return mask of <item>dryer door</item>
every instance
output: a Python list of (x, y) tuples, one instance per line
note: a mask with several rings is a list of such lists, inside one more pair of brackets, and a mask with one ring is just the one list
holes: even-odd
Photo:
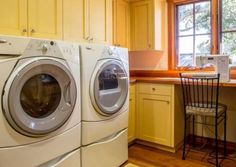
[(128, 77), (126, 72), (123, 66), (120, 61), (114, 60), (109, 60), (111, 61), (106, 61), (99, 66), (95, 69), (94, 74), (95, 74), (91, 81), (92, 81), (91, 85), (89, 86), (91, 87), (90, 92), (91, 98), (95, 107), (100, 114), (108, 116), (115, 114), (116, 113), (121, 109), (127, 98), (128, 90)]
[(5, 93), (3, 96), (3, 105), (6, 117), (11, 126), (17, 131), (25, 135), (32, 136), (38, 136), (45, 135), (49, 133), (54, 131), (60, 127), (67, 121), (71, 114), (74, 108), (76, 100), (76, 87), (75, 82), (71, 74), (64, 61), (60, 61), (60, 62), (55, 59), (35, 59), (23, 64), (15, 70), (9, 78), (4, 89)]

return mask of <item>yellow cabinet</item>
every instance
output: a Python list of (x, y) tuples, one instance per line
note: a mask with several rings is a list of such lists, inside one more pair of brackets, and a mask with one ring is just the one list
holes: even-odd
[(6, 1), (1, 0), (0, 11), (0, 34), (12, 35), (27, 36), (37, 37), (44, 38), (51, 38), (62, 39), (62, 0), (47, 0), (45, 3), (45, 0), (12, 0)]
[(113, 0), (113, 43), (114, 45), (129, 48), (130, 46), (130, 8), (129, 1), (127, 0)]
[(63, 24), (64, 30), (63, 35), (64, 33), (63, 39), (71, 41), (86, 42), (104, 43), (109, 44), (111, 43), (112, 35), (112, 0), (66, 0), (63, 4)]
[(62, 37), (62, 0), (47, 0), (45, 3), (45, 0), (29, 0), (28, 3), (28, 28), (29, 36), (36, 37), (44, 38), (61, 39)]
[(138, 137), (143, 140), (167, 146), (171, 146), (171, 97), (169, 96), (152, 95), (146, 94), (140, 94), (138, 98), (139, 109), (138, 116), (139, 120), (138, 121)]
[(136, 131), (138, 139), (143, 142), (153, 143), (155, 147), (169, 151), (174, 152), (178, 149), (183, 139), (183, 130), (184, 114), (182, 108), (181, 93), (180, 88), (175, 89), (180, 85), (165, 84), (141, 83), (138, 83), (137, 88), (137, 109), (136, 125), (137, 129)]
[(0, 0), (0, 34), (11, 35), (17, 35), (26, 36), (27, 34), (27, 0)]
[(152, 47), (152, 39), (153, 33), (152, 35), (153, 29), (152, 20), (152, 1), (150, 0), (141, 0), (143, 1), (132, 2), (131, 5), (131, 50), (142, 50), (151, 49)]
[(158, 50), (162, 50), (166, 49), (167, 41), (166, 42), (167, 30), (167, 4), (166, 0), (141, 0), (137, 1), (132, 1), (131, 4), (131, 50), (151, 50), (153, 49)]
[(86, 34), (92, 42), (99, 43), (113, 43), (111, 42), (112, 36), (112, 0), (87, 0), (86, 7), (87, 11), (85, 15), (86, 19), (86, 26), (85, 24), (86, 30)]
[(85, 42), (86, 41), (85, 26), (85, 19), (84, 15), (85, 11), (84, 5), (85, 7), (85, 1), (87, 0), (64, 0), (63, 3), (63, 39), (69, 41)]
[(130, 84), (130, 89), (129, 106), (129, 111), (128, 128), (128, 142), (130, 142), (136, 139), (136, 112), (135, 110), (136, 106), (135, 108), (136, 103), (135, 100), (136, 102), (135, 93), (135, 86), (133, 83), (131, 86)]

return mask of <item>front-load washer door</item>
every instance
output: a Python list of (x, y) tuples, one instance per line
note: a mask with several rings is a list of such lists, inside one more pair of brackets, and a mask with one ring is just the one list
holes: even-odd
[(127, 98), (128, 90), (128, 79), (127, 74), (123, 66), (120, 61), (114, 60), (109, 60), (111, 61), (106, 61), (97, 66), (98, 67), (94, 70), (94, 74), (91, 80), (90, 89), (90, 95), (94, 106), (100, 114), (107, 116), (110, 116), (116, 113), (121, 109), (125, 102)]
[(34, 59), (19, 66), (10, 76), (5, 86), (3, 98), (3, 106), (7, 120), (16, 131), (28, 136), (42, 136), (54, 131), (63, 125), (68, 119), (73, 111), (76, 100), (76, 87), (75, 82), (69, 70), (66, 66), (66, 64), (63, 60), (58, 61), (55, 59), (48, 59)]

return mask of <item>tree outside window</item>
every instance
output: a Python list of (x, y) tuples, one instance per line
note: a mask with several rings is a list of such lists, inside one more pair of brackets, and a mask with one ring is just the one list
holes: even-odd
[(220, 46), (220, 50), (222, 54), (226, 54), (230, 56), (230, 60), (231, 59), (233, 64), (236, 64), (236, 0), (222, 0), (220, 1), (221, 13), (221, 24), (220, 31), (221, 37), (220, 35), (221, 41)]

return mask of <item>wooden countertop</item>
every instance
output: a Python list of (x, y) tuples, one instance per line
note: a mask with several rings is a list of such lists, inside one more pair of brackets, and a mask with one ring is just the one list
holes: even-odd
[[(149, 83), (153, 83), (170, 84), (181, 84), (180, 79), (181, 78), (173, 77), (131, 77), (130, 79), (130, 83), (141, 82)], [(224, 82), (220, 83), (220, 86), (229, 87), (236, 87), (236, 79), (231, 79), (230, 82)]]

